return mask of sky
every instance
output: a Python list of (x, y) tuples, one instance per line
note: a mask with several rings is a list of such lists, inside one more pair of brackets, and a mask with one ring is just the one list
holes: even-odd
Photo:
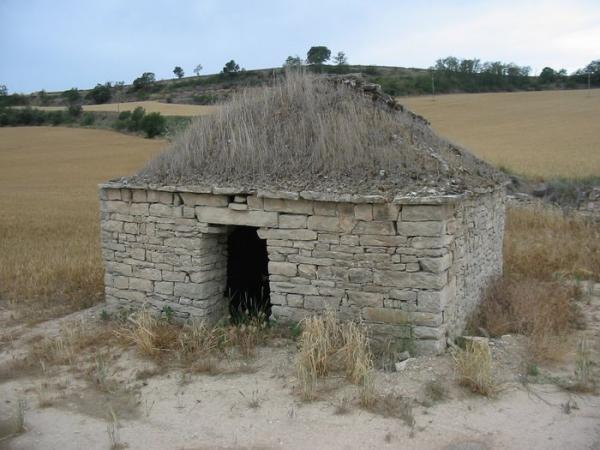
[(233, 59), (247, 70), (280, 66), (288, 55), (305, 56), (311, 45), (325, 45), (335, 53), (344, 50), (350, 63), (427, 68), (440, 57), (453, 56), (528, 65), (538, 74), (544, 66), (573, 71), (600, 57), (600, 0), (539, 1), (535, 0), (449, 0), (443, 1), (411, 0), (300, 0), (294, 1), (254, 0), (0, 0), (0, 84), (5, 84), (10, 92), (57, 91), (73, 87), (86, 88), (108, 81), (124, 81), (128, 84), (144, 72), (155, 72), (157, 79), (173, 78), (172, 69), (179, 64), (189, 76), (196, 64), (202, 64), (204, 74), (219, 72), (227, 61)]

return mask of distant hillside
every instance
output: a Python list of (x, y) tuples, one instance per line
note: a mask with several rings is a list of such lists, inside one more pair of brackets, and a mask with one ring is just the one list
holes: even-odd
[[(496, 62), (483, 64), (474, 69), (472, 63), (479, 64), (478, 60), (460, 60), (450, 57), (438, 61), (433, 69), (354, 65), (320, 65), (304, 66), (306, 70), (326, 74), (338, 74), (361, 73), (368, 81), (380, 84), (389, 95), (399, 96), (431, 94), (433, 88), (438, 93), (521, 91), (583, 88), (587, 86), (587, 78), (580, 74), (568, 75), (552, 71), (552, 78), (542, 76), (529, 76), (530, 68)], [(49, 92), (41, 91), (27, 95), (15, 94), (0, 97), (0, 106), (67, 106), (74, 103), (85, 104), (113, 103), (151, 100), (169, 103), (208, 105), (221, 102), (233, 92), (245, 87), (262, 85), (283, 73), (282, 67), (256, 70), (241, 70), (237, 72), (185, 77), (178, 79), (154, 80), (154, 73), (145, 73), (128, 86), (122, 83), (98, 85), (94, 88), (83, 90), (72, 89), (62, 92)], [(600, 81), (594, 76), (591, 84), (600, 86)]]

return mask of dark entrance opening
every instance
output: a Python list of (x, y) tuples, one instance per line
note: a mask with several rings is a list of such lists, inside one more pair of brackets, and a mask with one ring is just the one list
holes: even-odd
[(271, 311), (269, 294), (268, 259), (266, 241), (258, 238), (257, 229), (252, 227), (238, 226), (233, 228), (228, 237), (228, 257), (226, 294), (229, 298), (229, 310), (232, 320), (237, 323), (247, 318), (262, 316), (269, 318)]

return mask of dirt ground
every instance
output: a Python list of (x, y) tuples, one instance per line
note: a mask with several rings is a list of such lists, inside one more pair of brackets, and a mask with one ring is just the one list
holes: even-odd
[[(260, 349), (256, 358), (230, 362), (238, 365), (236, 373), (212, 375), (185, 373), (179, 370), (164, 370), (137, 356), (134, 348), (97, 349), (92, 361), (46, 369), (40, 373), (0, 371), (0, 423), (7, 423), (19, 403), (24, 400), (24, 433), (0, 441), (0, 449), (97, 449), (118, 448), (141, 449), (376, 449), (389, 448), (465, 450), (519, 449), (600, 449), (600, 397), (588, 394), (579, 394), (562, 389), (553, 380), (566, 379), (573, 371), (573, 354), (566, 355), (564, 360), (539, 367), (539, 375), (527, 377), (523, 356), (523, 339), (517, 336), (506, 336), (491, 341), (497, 380), (502, 388), (497, 396), (491, 399), (475, 395), (456, 383), (451, 355), (411, 359), (402, 372), (377, 372), (375, 385), (378, 394), (400, 399), (411, 406), (402, 414), (371, 413), (359, 407), (357, 388), (340, 377), (330, 377), (319, 384), (317, 401), (303, 402), (300, 398), (294, 372), (295, 343), (287, 339), (276, 339)], [(82, 321), (97, 324), (104, 304), (64, 318), (28, 326), (10, 321), (11, 311), (3, 308), (0, 317), (4, 325), (1, 336), (0, 369), (26, 353), (28, 346), (45, 336), (56, 337), (62, 325)], [(580, 301), (588, 326), (577, 335), (588, 335), (597, 369), (600, 356), (600, 294)], [(432, 400), (425, 392), (426, 382), (434, 380), (446, 390), (445, 398)]]

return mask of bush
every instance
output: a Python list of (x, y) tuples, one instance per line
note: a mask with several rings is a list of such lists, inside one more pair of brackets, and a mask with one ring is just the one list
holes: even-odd
[(141, 123), (145, 115), (145, 109), (141, 107), (136, 107), (132, 113), (128, 120), (128, 129), (131, 131), (136, 131), (140, 130)]
[(165, 119), (161, 114), (157, 112), (153, 112), (144, 116), (141, 121), (141, 129), (145, 132), (147, 137), (150, 138), (164, 134), (166, 130), (166, 123)]
[(83, 110), (81, 105), (79, 104), (72, 104), (67, 108), (69, 115), (71, 115), (73, 117), (79, 117), (81, 114)]
[(133, 90), (144, 90), (149, 88), (155, 81), (155, 74), (151, 72), (144, 72), (140, 77), (136, 78), (133, 82)]
[(103, 85), (98, 83), (86, 96), (86, 99), (90, 99), (94, 101), (94, 103), (99, 104), (105, 103), (109, 101), (111, 97), (111, 86), (110, 82)]
[(64, 115), (62, 111), (51, 111), (48, 115), (48, 119), (51, 124), (55, 126), (60, 125), (65, 120)]
[(89, 126), (93, 125), (95, 121), (95, 117), (93, 114), (93, 113), (88, 112), (84, 114), (81, 121), (81, 125), (85, 126)]

